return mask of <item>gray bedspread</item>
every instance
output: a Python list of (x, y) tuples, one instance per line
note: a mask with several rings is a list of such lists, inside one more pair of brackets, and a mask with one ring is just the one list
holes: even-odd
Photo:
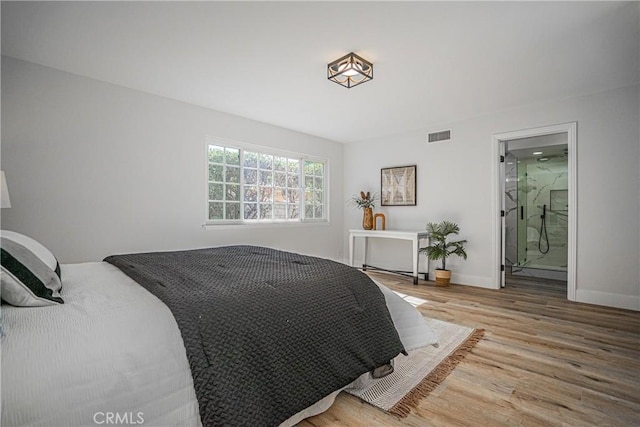
[(334, 391), (348, 384), (364, 373), (384, 364), (404, 350), (386, 307), (383, 294), (366, 275), (355, 269), (333, 261), (261, 247), (247, 246), (232, 246), (188, 251), (147, 253), (109, 256), (104, 260), (118, 267), (165, 303), (171, 310), (181, 331), (192, 373), (203, 426), (275, 426)]

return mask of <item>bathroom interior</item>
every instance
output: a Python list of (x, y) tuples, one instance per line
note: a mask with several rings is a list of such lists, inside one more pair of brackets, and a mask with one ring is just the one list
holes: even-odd
[(506, 285), (509, 285), (509, 275), (513, 277), (522, 276), (566, 285), (567, 276), (568, 242), (568, 146), (566, 133), (555, 134), (505, 141), (505, 265), (507, 274)]

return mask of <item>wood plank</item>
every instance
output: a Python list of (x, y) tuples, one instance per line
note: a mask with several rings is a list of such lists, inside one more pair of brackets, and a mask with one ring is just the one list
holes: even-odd
[(640, 312), (566, 301), (566, 285), (557, 281), (544, 281), (508, 275), (507, 289), (493, 290), (456, 285), (445, 288), (435, 287), (433, 282), (420, 281), (420, 286), (413, 286), (411, 279), (377, 272), (367, 272), (370, 276), (396, 291), (428, 301), (417, 308), (425, 316), (485, 330), (485, 337), (467, 356), (440, 386), (421, 401), (408, 417), (402, 419), (388, 414), (342, 392), (328, 411), (298, 424), (305, 427), (346, 426), (485, 426), (517, 425), (536, 426), (599, 425), (623, 426), (640, 425)]

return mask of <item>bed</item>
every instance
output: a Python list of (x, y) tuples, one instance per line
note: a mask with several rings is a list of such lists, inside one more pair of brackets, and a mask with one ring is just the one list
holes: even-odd
[[(2, 304), (2, 426), (74, 426), (102, 424), (141, 424), (157, 426), (243, 425), (252, 424), (289, 426), (327, 409), (341, 390), (353, 381), (375, 381), (370, 368), (352, 377), (327, 391), (320, 386), (328, 375), (324, 368), (308, 372), (306, 363), (295, 368), (295, 362), (287, 363), (284, 371), (296, 368), (293, 379), (302, 383), (278, 398), (294, 395), (293, 403), (276, 401), (279, 407), (286, 407), (288, 412), (273, 412), (266, 406), (275, 404), (265, 398), (243, 399), (239, 407), (227, 410), (227, 406), (236, 404), (237, 397), (228, 402), (219, 396), (251, 396), (253, 387), (260, 393), (260, 381), (235, 387), (231, 382), (216, 390), (206, 390), (208, 397), (203, 398), (193, 354), (193, 336), (185, 335), (185, 317), (165, 295), (149, 289), (158, 278), (132, 280), (143, 267), (138, 261), (150, 254), (135, 254), (100, 262), (61, 265), (59, 269), (60, 287), (51, 297), (62, 298), (65, 302), (37, 307), (18, 307)], [(345, 266), (349, 276), (356, 274), (363, 279), (366, 293), (382, 298), (386, 313), (402, 346), (392, 357), (403, 357), (402, 352), (437, 343), (437, 337), (417, 311), (394, 293), (355, 270)], [(220, 271), (224, 252), (230, 260), (247, 253), (270, 259), (277, 267), (284, 259), (298, 267), (295, 276), (303, 272), (316, 258), (247, 245), (176, 253), (158, 253), (161, 258), (178, 256), (189, 272), (195, 268), (194, 259), (212, 258)], [(225, 338), (237, 352), (225, 351), (229, 365), (222, 364), (214, 378), (225, 376), (227, 371), (239, 371), (239, 377), (230, 377), (232, 381), (258, 371), (268, 384), (272, 371), (277, 384), (277, 359), (287, 356), (265, 355), (270, 362), (256, 367), (246, 349), (234, 343), (246, 341), (245, 333), (238, 331), (237, 337)], [(270, 271), (247, 268), (246, 275), (260, 278), (264, 288), (278, 293), (283, 289), (272, 280), (279, 267)], [(279, 342), (267, 336), (264, 341), (285, 355), (294, 351), (287, 342)], [(176, 266), (165, 261), (165, 268), (150, 268), (163, 276)], [(194, 286), (193, 294), (201, 291), (182, 275), (179, 288)], [(316, 271), (311, 267), (311, 276), (302, 276), (304, 281), (316, 284)], [(220, 283), (239, 283), (249, 278), (234, 279), (226, 275)], [(324, 311), (329, 311), (340, 304), (332, 299)], [(3, 258), (3, 300), (7, 274)], [(359, 304), (363, 306), (362, 296), (349, 289)], [(333, 261), (322, 260), (317, 268), (322, 270)], [(113, 264), (125, 264), (137, 272), (120, 269)], [(8, 242), (4, 231), (2, 237), (3, 256)], [(374, 359), (371, 368), (387, 366)], [(312, 354), (322, 354), (323, 348), (313, 348)], [(325, 289), (320, 287), (320, 295), (313, 298), (322, 300)], [(232, 306), (232, 311), (242, 310), (241, 304)], [(280, 320), (292, 322), (294, 317), (285, 316)], [(163, 293), (170, 285), (157, 285)], [(220, 359), (207, 361), (213, 365), (220, 364)], [(50, 258), (47, 264), (56, 272)], [(214, 409), (203, 412), (203, 405)], [(214, 299), (222, 299), (226, 294), (219, 294)], [(213, 357), (211, 352), (204, 351), (206, 357)], [(305, 383), (313, 384), (311, 393)], [(202, 296), (207, 305), (213, 303)], [(258, 331), (267, 331), (262, 324)]]

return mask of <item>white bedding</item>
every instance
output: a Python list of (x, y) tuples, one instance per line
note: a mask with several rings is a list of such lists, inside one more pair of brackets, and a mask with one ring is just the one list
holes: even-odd
[[(2, 324), (4, 335), (1, 341), (2, 426), (80, 426), (106, 424), (109, 417), (120, 424), (159, 426), (201, 426), (198, 405), (181, 335), (170, 311), (163, 303), (113, 266), (103, 262), (62, 265), (64, 305), (32, 308), (20, 308), (2, 305)], [(413, 307), (383, 286), (378, 284), (385, 296), (390, 312), (405, 348), (409, 350), (436, 343), (438, 337)], [(325, 411), (333, 402), (338, 391), (286, 421), (283, 425), (292, 425), (307, 417)]]

